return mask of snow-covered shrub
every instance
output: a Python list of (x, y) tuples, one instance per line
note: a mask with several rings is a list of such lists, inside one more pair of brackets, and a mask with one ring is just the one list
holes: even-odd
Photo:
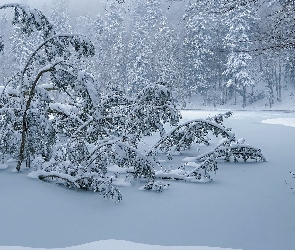
[(205, 153), (196, 157), (196, 161), (205, 161), (213, 155), (215, 159), (220, 158), (224, 158), (226, 161), (242, 159), (246, 162), (247, 160), (260, 161), (266, 161), (266, 159), (261, 152), (261, 150), (245, 144), (243, 139), (236, 141), (234, 133), (223, 125), (224, 118), (230, 117), (233, 113), (230, 111), (223, 114), (219, 114), (204, 120), (200, 119), (187, 122), (178, 126), (169, 133), (164, 136), (156, 143), (148, 154), (151, 155), (156, 155), (158, 151), (167, 153), (168, 158), (172, 160), (172, 154), (174, 150), (179, 152), (183, 150), (189, 149), (194, 142), (200, 144), (209, 145), (210, 138), (208, 136), (208, 132), (211, 131), (217, 138), (220, 134), (223, 138), (214, 150)]
[(213, 150), (200, 155), (196, 157), (196, 161), (203, 161), (212, 156), (217, 159), (223, 159), (226, 161), (234, 160), (232, 161), (236, 162), (240, 159), (241, 159), (245, 162), (249, 160), (251, 160), (257, 162), (266, 161), (266, 159), (261, 152), (261, 150), (253, 147), (244, 143), (244, 139), (239, 139), (238, 141), (234, 141), (226, 140), (226, 139), (221, 141), (217, 147)]
[(122, 196), (117, 187), (112, 184), (113, 177), (107, 176), (108, 171), (108, 167), (114, 164), (123, 169), (126, 169), (126, 173), (132, 174), (133, 178), (146, 178), (150, 182), (154, 182), (154, 166), (157, 164), (150, 160), (135, 149), (119, 141), (108, 142), (102, 145), (97, 146), (91, 153), (89, 153), (86, 146), (79, 140), (75, 140), (67, 144), (67, 147), (61, 146), (56, 150), (56, 154), (50, 161), (46, 161), (42, 158), (36, 158), (33, 162), (34, 170), (30, 175), (41, 179), (39, 180), (54, 181), (70, 187), (81, 189), (97, 191), (107, 198), (111, 198), (117, 201), (122, 200)]
[(157, 164), (141, 153), (139, 151), (124, 143), (119, 141), (109, 141), (103, 144), (96, 146), (90, 153), (82, 138), (78, 139), (72, 139), (65, 145), (61, 145), (55, 150), (55, 154), (50, 161), (45, 161), (44, 158), (36, 158), (33, 162), (34, 170), (30, 175), (46, 181), (51, 180), (64, 185), (81, 189), (97, 191), (107, 198), (111, 198), (118, 202), (123, 198), (117, 187), (113, 186), (113, 177), (109, 176), (108, 168), (115, 165), (124, 170), (125, 173), (132, 174), (132, 178), (146, 178), (148, 182), (154, 181), (155, 178), (154, 169)]

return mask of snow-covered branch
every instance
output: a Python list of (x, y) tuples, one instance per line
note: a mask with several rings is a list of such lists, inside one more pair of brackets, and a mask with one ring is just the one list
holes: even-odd
[(158, 141), (153, 147), (149, 153), (150, 155), (155, 151), (159, 150), (163, 152), (169, 152), (172, 148), (176, 151), (184, 150), (189, 148), (193, 142), (200, 143), (198, 144), (204, 143), (202, 144), (209, 145), (209, 140), (207, 137), (209, 130), (216, 136), (220, 135), (225, 138), (232, 140), (234, 140), (235, 134), (221, 125), (220, 125), (215, 122), (201, 119), (196, 120), (190, 121), (180, 125), (175, 128)]
[(256, 148), (246, 144), (244, 144), (244, 140), (239, 139), (242, 141), (231, 141), (227, 140), (219, 145), (213, 150), (200, 155), (196, 157), (195, 156), (195, 161), (203, 161), (209, 157), (213, 157), (216, 159), (223, 159), (226, 161), (234, 160), (232, 161), (236, 162), (240, 159), (241, 159), (245, 162), (251, 160), (257, 162), (262, 162), (266, 161), (266, 159), (263, 154), (262, 155), (261, 149)]
[(21, 75), (21, 83), (23, 84), (24, 75), (29, 68), (29, 66), (33, 61), (38, 52), (43, 48), (45, 48), (47, 52), (47, 55), (49, 52), (49, 60), (52, 60), (55, 56), (59, 56), (58, 51), (57, 47), (54, 51), (54, 49), (50, 53), (49, 48), (54, 48), (55, 46), (59, 46), (59, 50), (61, 49), (60, 47), (62, 47), (62, 51), (68, 50), (67, 49), (67, 45), (64, 41), (68, 41), (73, 47), (80, 57), (83, 56), (90, 56), (94, 55), (95, 51), (94, 47), (90, 40), (85, 36), (78, 34), (58, 34), (49, 38), (43, 42), (36, 48), (27, 61), (26, 64), (23, 69)]

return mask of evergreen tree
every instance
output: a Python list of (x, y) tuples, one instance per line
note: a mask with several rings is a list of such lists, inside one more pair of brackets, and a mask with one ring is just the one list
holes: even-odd
[(205, 95), (210, 86), (209, 78), (210, 74), (210, 69), (208, 64), (209, 60), (208, 60), (213, 54), (211, 48), (211, 44), (212, 39), (209, 27), (213, 21), (207, 19), (211, 16), (201, 10), (205, 7), (205, 2), (194, 1), (190, 1), (186, 9), (186, 13), (184, 16), (186, 33), (184, 39), (184, 45), (186, 52), (186, 56), (185, 60), (187, 63), (186, 71), (188, 84), (190, 87), (190, 91), (195, 92), (205, 92)]
[(9, 35), (8, 20), (7, 16), (4, 12), (0, 17), (0, 28), (1, 26), (0, 33), (0, 85), (3, 85), (8, 76), (7, 73), (9, 70), (10, 66), (12, 66), (10, 62), (9, 51), (6, 47), (5, 44), (7, 45), (9, 41), (8, 39)]
[(50, 20), (58, 34), (68, 34), (72, 33), (72, 27), (70, 22), (69, 13), (69, 0), (53, 0), (52, 3), (50, 18)]
[(155, 47), (155, 34), (158, 27), (163, 19), (160, 7), (160, 3), (158, 0), (154, 0), (140, 1), (138, 0), (134, 2), (135, 6), (131, 15), (132, 16), (131, 25), (132, 23), (130, 40), (128, 46), (128, 62), (127, 66), (128, 82), (130, 86), (130, 91), (137, 93), (141, 89), (151, 83), (153, 83), (157, 80), (158, 76), (154, 75), (155, 71), (154, 56), (157, 52), (158, 48)]
[[(103, 66), (101, 71), (102, 76), (101, 81), (109, 88), (114, 88), (124, 90), (126, 90), (127, 84), (126, 66), (127, 62), (127, 42), (126, 25), (123, 17), (124, 9), (124, 5), (120, 5), (116, 1), (112, 2), (107, 10), (104, 21), (103, 33), (100, 34), (101, 38), (101, 48), (102, 48), (100, 56), (101, 56), (99, 63)], [(98, 27), (99, 31), (102, 28)]]
[(177, 54), (179, 45), (178, 42), (178, 38), (175, 33), (175, 30), (169, 26), (168, 22), (167, 17), (163, 15), (163, 18), (159, 22), (158, 26), (155, 33), (155, 45), (154, 56), (154, 61), (155, 67), (154, 65), (155, 73), (156, 77), (158, 77), (158, 81), (164, 82), (171, 86), (173, 90), (177, 89), (178, 90), (181, 88), (178, 86), (180, 79), (179, 73), (180, 67), (178, 60)]
[(225, 38), (225, 46), (229, 48), (230, 52), (227, 59), (226, 69), (224, 73), (228, 78), (226, 85), (226, 87), (230, 89), (234, 92), (235, 98), (234, 104), (236, 105), (237, 101), (236, 92), (240, 93), (242, 97), (242, 106), (245, 107), (247, 103), (247, 87), (254, 85), (254, 81), (251, 72), (251, 62), (252, 58), (248, 51), (250, 47), (249, 33), (251, 29), (250, 26), (253, 21), (253, 16), (250, 10), (240, 8), (229, 14), (230, 16), (228, 25), (229, 29), (227, 36)]

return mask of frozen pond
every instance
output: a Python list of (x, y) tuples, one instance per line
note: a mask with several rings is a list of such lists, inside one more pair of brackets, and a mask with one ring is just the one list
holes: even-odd
[[(295, 195), (291, 189), (295, 184), (289, 171), (295, 172), (295, 128), (290, 126), (295, 117), (295, 113), (238, 111), (230, 118), (225, 120), (224, 125), (232, 128), (238, 138), (244, 137), (249, 145), (261, 148), (268, 161), (264, 163), (229, 163), (219, 162), (219, 170), (212, 175), (213, 181), (209, 183), (197, 183), (171, 182), (171, 188), (163, 193), (157, 193), (137, 190), (143, 183), (135, 182), (132, 187), (120, 187), (124, 201), (119, 204), (104, 200), (99, 195), (89, 192), (78, 192), (55, 185), (28, 178), (29, 170), (19, 173), (12, 173), (13, 163), (9, 163), (9, 168), (0, 170), (0, 246), (20, 246), (45, 248), (68, 247), (101, 240), (114, 239), (154, 245), (179, 246), (207, 246), (238, 249), (266, 250), (292, 250), (295, 245)], [(213, 115), (224, 111), (182, 111), (184, 121), (200, 118), (206, 118), (208, 114)], [(281, 124), (269, 124), (279, 120)]]

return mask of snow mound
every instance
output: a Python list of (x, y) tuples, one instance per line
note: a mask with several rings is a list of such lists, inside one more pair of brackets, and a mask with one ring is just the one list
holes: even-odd
[(271, 124), (283, 125), (286, 126), (295, 127), (295, 118), (276, 118), (274, 119), (266, 119), (261, 121), (262, 123)]
[[(210, 247), (204, 246), (166, 246), (150, 245), (138, 243), (128, 242), (130, 241), (118, 240), (103, 240), (95, 242), (94, 242), (81, 245), (63, 248), (55, 248), (51, 250), (92, 250), (103, 249), (114, 250), (118, 249), (123, 250), (135, 250), (139, 249), (144, 250), (233, 250), (229, 248)], [(0, 246), (0, 250), (47, 250), (44, 248), (35, 248), (15, 246)]]

